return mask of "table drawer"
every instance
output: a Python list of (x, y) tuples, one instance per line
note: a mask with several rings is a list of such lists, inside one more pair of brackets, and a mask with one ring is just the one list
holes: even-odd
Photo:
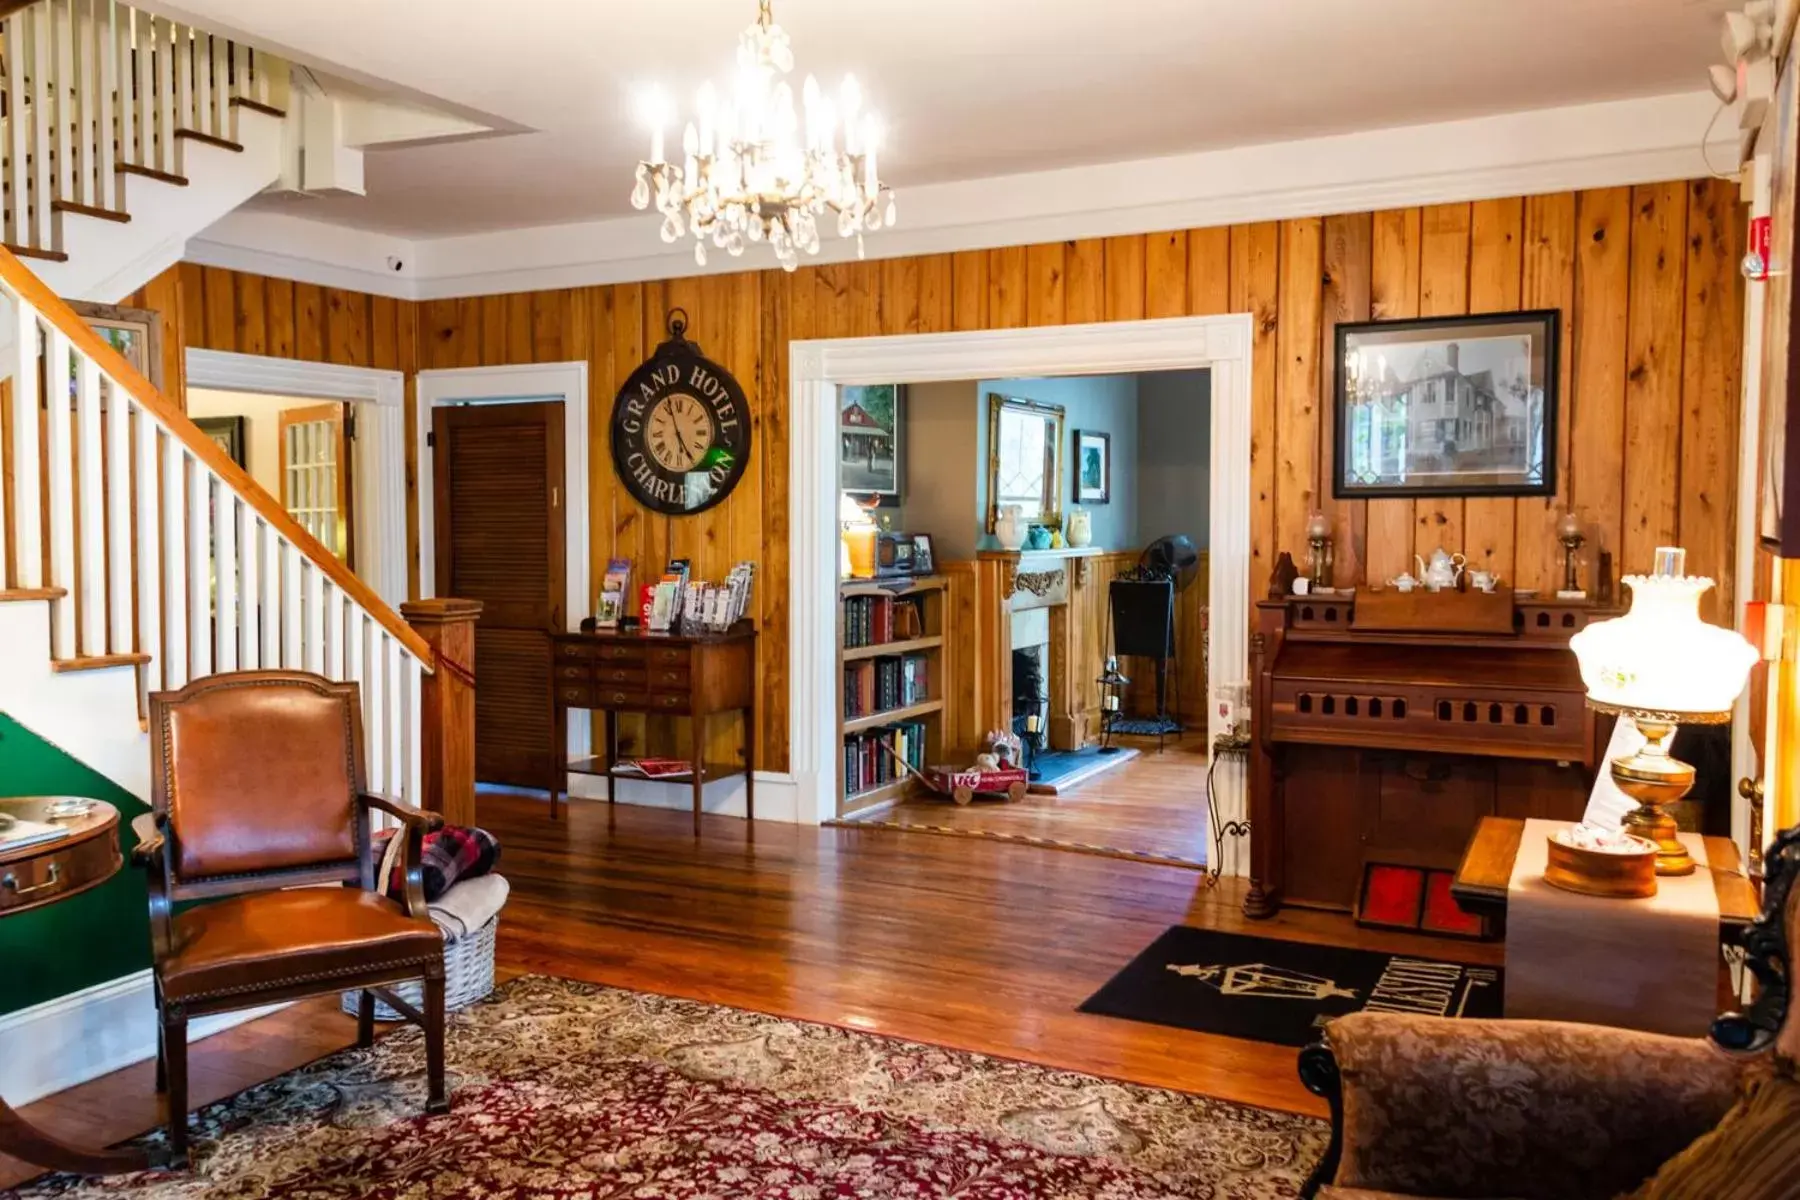
[(686, 712), (690, 706), (690, 694), (684, 690), (679, 692), (664, 692), (654, 693), (648, 698), (650, 707), (657, 711)]
[(641, 683), (630, 687), (608, 686), (600, 686), (594, 691), (598, 707), (618, 709), (642, 709), (650, 707), (650, 697), (641, 690)]
[(640, 690), (646, 685), (646, 674), (641, 663), (610, 663), (604, 662), (597, 665), (592, 674), (601, 687), (628, 687)]
[(642, 662), (644, 658), (645, 648), (641, 646), (614, 642), (603, 642), (597, 644), (598, 656), (603, 662)]
[(595, 706), (595, 690), (588, 682), (573, 684), (566, 680), (559, 680), (556, 689), (556, 697), (560, 703), (575, 707), (590, 708)]
[(595, 672), (595, 665), (589, 661), (574, 661), (564, 660), (557, 663), (555, 669), (556, 682), (560, 685), (571, 683), (585, 683), (591, 679)]
[(81, 847), (70, 847), (68, 851), (31, 858), (0, 869), (0, 914), (12, 909), (34, 906), (74, 890), (80, 881), (76, 863), (72, 852)]
[(560, 661), (590, 661), (596, 657), (596, 646), (590, 643), (571, 641), (559, 641), (555, 644), (555, 657)]
[(690, 660), (690, 650), (684, 646), (658, 646), (649, 649), (649, 662), (652, 668), (675, 666), (686, 667)]
[(686, 693), (690, 687), (691, 677), (688, 665), (684, 663), (679, 666), (652, 665), (648, 673), (649, 686), (656, 691), (675, 691)]

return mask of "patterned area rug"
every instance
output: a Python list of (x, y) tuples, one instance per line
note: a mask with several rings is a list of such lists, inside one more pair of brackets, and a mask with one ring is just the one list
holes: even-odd
[(451, 1114), (425, 1118), (422, 1041), (411, 1027), (381, 1039), (373, 1050), (347, 1050), (197, 1113), (193, 1172), (140, 1174), (90, 1181), (52, 1175), (7, 1196), (184, 1200), (263, 1197), (527, 1200), (670, 1200), (894, 1198), (980, 1200), (1250, 1200), (1293, 1196), (1326, 1143), (1321, 1121), (734, 1009), (541, 977), (524, 977), (450, 1019)]

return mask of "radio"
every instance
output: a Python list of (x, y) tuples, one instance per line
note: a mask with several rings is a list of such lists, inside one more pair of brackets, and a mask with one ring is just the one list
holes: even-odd
[(886, 532), (877, 532), (875, 564), (877, 577), (912, 576), (918, 569), (915, 538), (909, 534)]

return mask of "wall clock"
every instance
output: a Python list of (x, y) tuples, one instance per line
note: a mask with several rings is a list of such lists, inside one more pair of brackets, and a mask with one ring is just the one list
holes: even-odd
[(611, 422), (611, 448), (615, 470), (627, 490), (648, 509), (670, 515), (693, 515), (723, 502), (740, 481), (749, 461), (751, 433), (747, 401), (742, 388), (727, 369), (704, 356), (698, 346), (685, 338), (687, 314), (677, 307), (668, 314), (669, 338), (626, 380), (615, 401)]

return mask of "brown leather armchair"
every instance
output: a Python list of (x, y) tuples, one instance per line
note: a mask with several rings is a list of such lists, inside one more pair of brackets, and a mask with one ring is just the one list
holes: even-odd
[[(159, 1015), (158, 1090), (168, 1094), (170, 1152), (178, 1163), (187, 1158), (186, 1024), (197, 1016), (360, 988), (359, 1045), (372, 1045), (375, 992), (426, 1032), (429, 1112), (448, 1110), (444, 1079), (444, 964), (441, 932), (427, 916), (421, 876), (422, 835), (442, 819), (366, 790), (359, 687), (296, 671), (245, 671), (213, 675), (149, 698), (154, 770), (152, 811), (133, 822), (139, 839), (133, 860), (148, 871), (154, 981)], [(405, 904), (381, 895), (369, 828), (372, 809), (403, 821)], [(399, 1000), (385, 985), (423, 979), (423, 1012)], [(200, 902), (176, 913), (174, 904)]]
[(1332, 1132), (1326, 1155), (1300, 1195), (1325, 1200), (1398, 1200), (1405, 1197), (1508, 1197), (1517, 1200), (1587, 1200), (1629, 1193), (1694, 1140), (1713, 1129), (1741, 1095), (1746, 1072), (1761, 1070), (1770, 1055), (1791, 1060), (1800, 1054), (1800, 1025), (1786, 1022), (1793, 991), (1793, 964), (1800, 955), (1800, 889), (1800, 826), (1781, 833), (1766, 854), (1762, 915), (1743, 936), (1746, 964), (1759, 983), (1758, 1001), (1745, 1012), (1718, 1017), (1708, 1038), (1681, 1038), (1571, 1022), (1455, 1019), (1384, 1013), (1353, 1013), (1328, 1024), (1324, 1041), (1300, 1051), (1301, 1081), (1331, 1104)]

